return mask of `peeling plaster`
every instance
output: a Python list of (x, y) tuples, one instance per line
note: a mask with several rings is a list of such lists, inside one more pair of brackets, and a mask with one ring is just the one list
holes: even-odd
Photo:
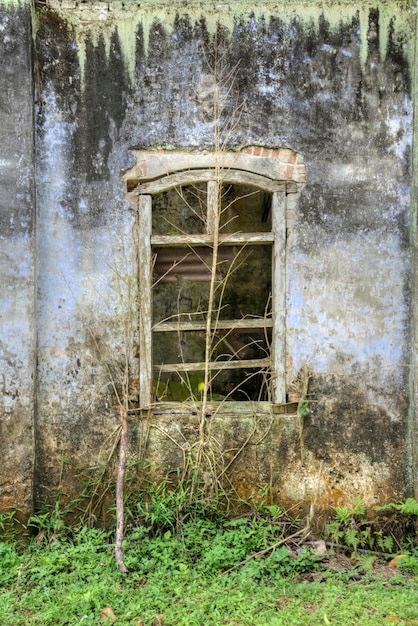
[(364, 454), (354, 454), (350, 452), (336, 452), (333, 456), (332, 461), (328, 466), (321, 463), (313, 457), (304, 464), (295, 459), (291, 472), (283, 474), (280, 496), (284, 501), (290, 502), (296, 499), (300, 503), (308, 503), (314, 500), (319, 509), (332, 506), (354, 506), (356, 499), (360, 496), (366, 507), (372, 508), (380, 502), (386, 501), (391, 496), (390, 473), (385, 463), (371, 463)]

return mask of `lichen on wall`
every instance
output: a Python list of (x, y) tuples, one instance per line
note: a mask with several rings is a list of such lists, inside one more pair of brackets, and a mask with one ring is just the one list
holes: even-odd
[[(310, 1), (293, 0), (289, 2), (260, 3), (255, 10), (252, 2), (205, 3), (199, 2), (189, 2), (186, 9), (170, 2), (143, 2), (139, 11), (136, 2), (120, 2), (114, 1), (98, 3), (60, 2), (60, 0), (49, 0), (47, 5), (58, 12), (64, 20), (73, 26), (78, 49), (79, 64), (83, 72), (87, 54), (87, 39), (91, 40), (95, 47), (102, 38), (108, 57), (111, 47), (111, 39), (117, 29), (122, 52), (128, 75), (133, 82), (135, 75), (136, 54), (139, 40), (138, 31), (142, 31), (142, 44), (146, 55), (150, 52), (149, 43), (153, 26), (161, 22), (172, 33), (179, 21), (186, 19), (197, 24), (203, 17), (208, 33), (215, 33), (219, 23), (231, 33), (234, 29), (234, 25), (239, 18), (256, 22), (268, 15), (278, 15), (284, 23), (297, 22), (314, 31), (318, 31), (321, 19), (324, 15), (332, 30), (338, 31), (342, 24), (357, 19), (359, 23), (357, 34), (359, 40), (361, 64), (363, 68), (367, 61), (369, 44), (372, 39), (379, 40), (379, 51), (382, 61), (386, 58), (390, 28), (394, 23), (400, 36), (408, 36), (410, 25), (415, 9), (414, 2), (385, 1), (375, 2), (371, 0), (357, 4), (353, 2), (328, 1), (320, 4)], [(370, 32), (369, 27), (369, 11), (379, 9), (379, 23)], [(409, 54), (412, 62), (414, 52), (410, 49)]]

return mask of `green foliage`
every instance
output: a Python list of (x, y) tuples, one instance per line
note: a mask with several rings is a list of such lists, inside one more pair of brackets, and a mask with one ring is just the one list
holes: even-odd
[(362, 524), (365, 520), (366, 509), (364, 504), (361, 499), (357, 497), (353, 508), (339, 507), (333, 507), (335, 514), (334, 520), (327, 525), (327, 533), (331, 540), (337, 544), (343, 544), (355, 551), (360, 547), (370, 547), (374, 544), (371, 536), (369, 527), (362, 528)]
[(28, 521), (28, 529), (37, 533), (43, 533), (49, 538), (53, 535), (57, 535), (63, 532), (66, 527), (64, 519), (64, 514), (59, 501), (57, 499), (53, 505), (46, 504), (42, 507), (42, 511), (31, 516)]
[[(154, 380), (153, 385), (156, 395), (158, 401), (167, 402), (184, 402), (192, 400), (198, 402), (202, 401), (204, 388), (204, 372), (194, 372), (188, 374), (180, 380), (173, 379), (165, 382)], [(220, 401), (225, 400), (225, 395), (209, 392), (210, 401)]]
[[(334, 507), (335, 515), (334, 519), (328, 524), (326, 529), (328, 537), (337, 545), (346, 547), (356, 552), (360, 549), (366, 549), (378, 551), (389, 555), (403, 546), (415, 545), (416, 533), (416, 517), (418, 513), (418, 503), (414, 498), (409, 498), (401, 503), (391, 503), (381, 506), (376, 506), (374, 510), (380, 515), (369, 519), (363, 501), (358, 497), (353, 508)], [(393, 512), (388, 518), (387, 512)]]
[(264, 540), (265, 534), (261, 528), (256, 528), (245, 520), (234, 520), (233, 522), (225, 524), (224, 528), (215, 535), (210, 545), (202, 556), (202, 564), (205, 571), (215, 573), (219, 571), (225, 570), (239, 563), (246, 558), (247, 555), (253, 551), (258, 551), (265, 547)]
[(308, 400), (304, 400), (299, 403), (298, 411), (300, 417), (303, 418), (307, 417), (308, 415), (312, 413)]
[(16, 578), (19, 568), (20, 560), (18, 555), (14, 546), (6, 543), (0, 543), (0, 589), (4, 586), (11, 585)]
[(395, 548), (395, 543), (394, 538), (390, 535), (384, 535), (383, 530), (377, 530), (374, 535), (376, 546), (379, 550), (385, 553), (392, 553)]
[(17, 519), (17, 516), (20, 511), (18, 509), (14, 509), (4, 513), (0, 513), (0, 538), (6, 541), (14, 542), (21, 533), (22, 528), (20, 524)]
[(346, 525), (351, 522), (353, 518), (363, 517), (366, 513), (366, 509), (364, 504), (360, 497), (356, 497), (355, 506), (352, 508), (333, 507), (336, 514), (335, 519), (338, 522), (344, 525)]
[[(413, 607), (418, 603), (418, 589), (410, 585), (407, 578), (397, 577), (397, 585), (379, 583), (373, 576), (377, 556), (361, 549), (373, 540), (387, 550), (391, 537), (381, 529), (373, 532), (367, 520), (364, 504), (359, 499), (352, 508), (335, 508), (335, 518), (330, 525), (331, 532), (355, 552), (345, 578), (326, 569), (326, 557), (319, 557), (310, 545), (301, 545), (295, 540), (280, 545), (301, 526), (277, 505), (269, 503), (267, 490), (261, 493), (261, 502), (252, 512), (233, 519), (228, 518), (197, 492), (194, 497), (185, 489), (167, 482), (138, 492), (138, 500), (127, 503), (128, 525), (124, 545), (124, 559), (130, 573), (125, 577), (118, 572), (113, 556), (113, 536), (102, 530), (85, 527), (70, 529), (66, 528), (64, 510), (55, 504), (36, 514), (30, 519), (30, 529), (36, 531), (23, 553), (11, 543), (0, 543), (0, 624), (7, 626), (40, 625), (44, 626), (95, 625), (101, 622), (103, 607), (110, 607), (116, 617), (105, 620), (125, 626), (134, 626), (140, 621), (150, 626), (156, 614), (163, 614), (165, 626), (175, 626), (210, 623), (216, 626), (232, 623), (248, 626), (255, 624), (311, 625), (324, 624), (324, 614), (331, 623), (380, 626), (390, 614), (405, 621), (413, 618)], [(399, 564), (399, 571), (416, 575), (418, 571), (418, 555), (412, 547)], [(354, 577), (358, 583), (354, 586), (345, 584)], [(322, 583), (309, 582), (318, 576)], [(367, 589), (360, 581), (367, 577)]]
[(376, 506), (375, 509), (377, 511), (382, 511), (395, 510), (407, 516), (418, 516), (418, 501), (413, 498), (406, 498), (405, 502), (397, 503), (389, 503), (385, 505), (381, 506)]
[(173, 402), (182, 402), (193, 399), (196, 400), (201, 400), (202, 394), (203, 374), (199, 372), (195, 372), (188, 374), (187, 378), (180, 380), (171, 380), (166, 382), (154, 381), (154, 389), (155, 389), (158, 401)]
[(418, 501), (413, 498), (407, 498), (404, 503), (400, 503), (400, 504), (395, 506), (396, 509), (403, 514), (410, 516), (418, 516)]
[(412, 574), (417, 577), (418, 573), (418, 550), (415, 549), (412, 553), (401, 556), (403, 557), (399, 561), (398, 567), (401, 571)]
[(362, 572), (371, 575), (373, 571), (374, 566), (377, 559), (376, 555), (370, 554), (364, 553), (366, 554), (356, 554), (356, 560), (355, 569), (360, 572)]
[[(72, 530), (65, 525), (66, 509), (54, 504), (32, 516), (29, 529), (35, 532), (24, 551), (19, 551), (13, 542), (0, 544), (0, 624), (7, 626), (40, 625), (44, 626), (95, 625), (101, 622), (102, 608), (110, 606), (116, 617), (105, 620), (127, 626), (134, 626), (140, 621), (150, 626), (156, 614), (163, 613), (165, 626), (172, 626), (209, 623), (221, 626), (227, 623), (300, 625), (323, 624), (325, 614), (330, 623), (380, 626), (391, 615), (406, 623), (414, 618), (414, 608), (418, 601), (418, 589), (406, 577), (418, 575), (418, 550), (412, 541), (397, 562), (396, 586), (389, 580), (382, 584), (375, 576), (379, 555), (370, 551), (371, 546), (387, 553), (394, 548), (394, 540), (387, 526), (376, 527), (373, 520), (368, 519), (364, 503), (359, 499), (350, 507), (334, 507), (335, 516), (328, 526), (328, 534), (335, 542), (354, 551), (350, 561), (345, 555), (346, 569), (338, 574), (327, 568), (327, 561), (334, 556), (318, 556), (311, 546), (289, 539), (302, 524), (277, 505), (269, 503), (268, 488), (260, 490), (261, 503), (249, 513), (232, 519), (220, 512), (217, 506), (196, 492), (193, 496), (181, 485), (176, 488), (169, 481), (138, 492), (136, 501), (127, 503), (127, 529), (124, 545), (124, 558), (130, 574), (123, 576), (118, 572), (113, 556), (113, 536), (107, 532), (85, 526)], [(387, 522), (387, 513), (414, 519), (412, 502), (407, 502), (385, 509), (383, 521)], [(355, 578), (356, 585), (346, 585)]]
[[(135, 498), (131, 498), (126, 507), (126, 517), (131, 525), (144, 525), (150, 532), (161, 533), (167, 530), (176, 531), (189, 519), (223, 519), (221, 498), (217, 501), (208, 499), (200, 488), (199, 477), (197, 477), (193, 489), (183, 481), (179, 480), (174, 482), (165, 481), (157, 485), (152, 484), (137, 492)], [(190, 481), (194, 478), (192, 474)]]
[[(232, 623), (248, 626), (256, 624), (291, 626), (318, 626), (325, 623), (324, 614), (330, 622), (347, 626), (355, 625), (379, 626), (388, 622), (388, 616), (395, 616), (399, 623), (412, 623), (418, 602), (418, 589), (416, 583), (397, 576), (395, 584), (374, 579), (371, 574), (374, 557), (366, 555), (357, 557), (353, 571), (367, 574), (367, 584), (349, 585), (334, 574), (308, 584), (304, 573), (321, 575), (321, 563), (309, 547), (303, 546), (291, 552), (284, 544), (262, 558), (253, 559), (229, 574), (224, 573), (226, 568), (284, 533), (284, 528), (257, 515), (228, 521), (212, 520), (198, 516), (186, 519), (179, 533), (154, 527), (152, 532), (143, 526), (134, 527), (125, 538), (126, 561), (131, 572), (125, 577), (118, 572), (113, 557), (112, 537), (99, 529), (81, 528), (71, 536), (61, 532), (48, 542), (33, 538), (22, 554), (12, 545), (0, 544), (0, 623), (5, 626), (70, 626), (74, 625), (93, 626), (103, 622), (129, 626), (135, 626), (141, 621), (147, 626), (153, 625), (156, 614), (163, 614), (165, 626), (186, 626), (209, 623), (214, 626)], [(101, 618), (104, 607), (109, 607), (116, 617)]]

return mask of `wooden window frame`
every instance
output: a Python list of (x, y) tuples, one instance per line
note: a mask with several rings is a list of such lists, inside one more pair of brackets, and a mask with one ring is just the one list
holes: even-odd
[[(171, 235), (152, 235), (152, 212), (153, 196), (176, 187), (199, 183), (206, 183), (208, 192), (207, 216), (209, 225), (211, 211), (217, 211), (218, 185), (228, 184), (249, 185), (272, 194), (271, 211), (272, 217), (271, 230), (267, 232), (219, 234), (219, 245), (247, 243), (253, 245), (270, 243), (272, 247), (272, 312), (271, 321), (264, 318), (259, 321), (250, 319), (221, 321), (216, 323), (216, 328), (272, 328), (271, 352), (269, 358), (250, 361), (231, 361), (210, 363), (212, 369), (247, 367), (269, 367), (271, 374), (271, 402), (241, 401), (228, 401), (223, 403), (229, 413), (247, 413), (253, 403), (261, 413), (270, 412), (273, 406), (283, 406), (286, 402), (285, 375), (285, 319), (286, 297), (285, 257), (286, 247), (286, 199), (288, 191), (295, 192), (295, 184), (288, 181), (278, 181), (259, 174), (229, 168), (220, 170), (215, 167), (206, 169), (192, 169), (162, 176), (138, 185), (129, 196), (137, 196), (139, 261), (139, 299), (140, 303), (139, 322), (139, 387), (140, 409), (157, 413), (176, 413), (182, 403), (153, 402), (153, 364), (152, 337), (154, 332), (168, 332), (174, 330), (194, 330), (203, 328), (203, 322), (160, 322), (153, 326), (152, 319), (152, 247), (209, 245), (214, 241), (208, 225), (208, 232), (203, 234)], [(202, 362), (160, 366), (160, 371), (191, 371), (202, 368)], [(184, 412), (184, 404), (180, 412)]]

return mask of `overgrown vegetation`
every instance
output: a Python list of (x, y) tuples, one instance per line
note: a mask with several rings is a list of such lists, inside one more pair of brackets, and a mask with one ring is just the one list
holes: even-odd
[[(416, 542), (417, 502), (411, 499), (381, 507), (370, 520), (360, 499), (351, 509), (338, 508), (323, 537), (302, 535), (303, 522), (275, 505), (262, 502), (257, 509), (232, 519), (222, 515), (212, 503), (195, 499), (164, 484), (141, 493), (125, 507), (127, 526), (124, 543), (124, 561), (130, 573), (121, 574), (113, 558), (115, 535), (102, 529), (66, 526), (59, 504), (32, 517), (27, 528), (26, 543), (9, 533), (0, 545), (0, 623), (9, 626), (37, 624), (56, 626), (105, 623), (132, 626), (147, 625), (252, 624), (344, 624), (348, 625), (418, 624), (418, 549)], [(3, 517), (0, 522), (6, 535), (10, 520)]]

